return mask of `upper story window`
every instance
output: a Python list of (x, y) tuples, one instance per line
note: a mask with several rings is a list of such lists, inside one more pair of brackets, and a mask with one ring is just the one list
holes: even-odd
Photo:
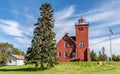
[(68, 47), (68, 43), (66, 41), (64, 44), (65, 49), (66, 48)]
[(61, 58), (62, 54), (59, 50), (58, 55), (59, 58), (60, 56)]
[(82, 40), (80, 43), (80, 48), (84, 48), (84, 42)]
[(82, 31), (83, 31), (83, 27), (79, 27), (79, 30)]

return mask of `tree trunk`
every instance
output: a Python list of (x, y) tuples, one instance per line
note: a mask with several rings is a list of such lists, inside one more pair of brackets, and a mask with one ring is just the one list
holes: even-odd
[(40, 69), (43, 70), (44, 69), (44, 65), (41, 61), (41, 63), (40, 66), (41, 64)]

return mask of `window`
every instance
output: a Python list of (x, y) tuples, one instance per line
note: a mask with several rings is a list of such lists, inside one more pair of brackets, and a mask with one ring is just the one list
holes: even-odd
[(74, 45), (71, 46), (72, 50), (74, 50)]
[(67, 42), (65, 42), (64, 47), (67, 48), (68, 46)]
[(81, 41), (80, 44), (80, 48), (84, 48), (84, 42)]
[(82, 31), (83, 31), (83, 27), (80, 27), (79, 30)]
[(64, 37), (64, 40), (67, 40), (68, 38), (69, 37)]
[(72, 58), (75, 58), (76, 57), (76, 53), (74, 51), (72, 54)]
[(67, 57), (68, 55), (68, 53), (66, 52), (64, 52), (64, 57)]
[(62, 53), (59, 51), (58, 53), (58, 57), (61, 57)]

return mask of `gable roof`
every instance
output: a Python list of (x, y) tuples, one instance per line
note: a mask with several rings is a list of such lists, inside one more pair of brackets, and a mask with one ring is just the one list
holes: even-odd
[(25, 57), (21, 55), (16, 55), (12, 54), (10, 55), (16, 58), (16, 59), (23, 60), (25, 59)]
[(76, 39), (75, 36), (71, 36), (67, 35), (70, 33), (65, 33), (63, 37), (58, 41), (57, 42), (56, 44), (62, 39), (66, 36), (75, 43)]

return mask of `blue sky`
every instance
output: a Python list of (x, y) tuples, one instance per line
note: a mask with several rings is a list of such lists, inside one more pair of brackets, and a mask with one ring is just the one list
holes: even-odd
[(78, 19), (82, 16), (89, 22), (89, 42), (90, 48), (91, 50), (95, 50), (98, 53), (102, 48), (104, 45), (106, 53), (109, 55), (110, 46), (109, 43), (109, 31), (108, 27), (110, 27), (111, 28), (113, 32), (112, 39), (112, 50), (114, 54), (119, 55), (120, 55), (120, 46), (119, 48), (120, 42), (120, 12), (120, 1), (118, 0), (0, 0), (0, 42), (7, 42), (11, 43), (16, 47), (20, 49), (25, 52), (26, 52), (27, 48), (31, 45), (31, 40), (33, 36), (34, 23), (36, 23), (38, 18), (40, 14), (39, 8), (41, 4), (47, 2), (51, 3), (52, 7), (54, 10), (54, 14), (55, 26), (54, 30), (56, 33), (56, 40), (58, 40), (63, 36), (65, 32), (69, 32), (70, 37), (71, 36), (75, 35), (75, 28), (74, 26)]

